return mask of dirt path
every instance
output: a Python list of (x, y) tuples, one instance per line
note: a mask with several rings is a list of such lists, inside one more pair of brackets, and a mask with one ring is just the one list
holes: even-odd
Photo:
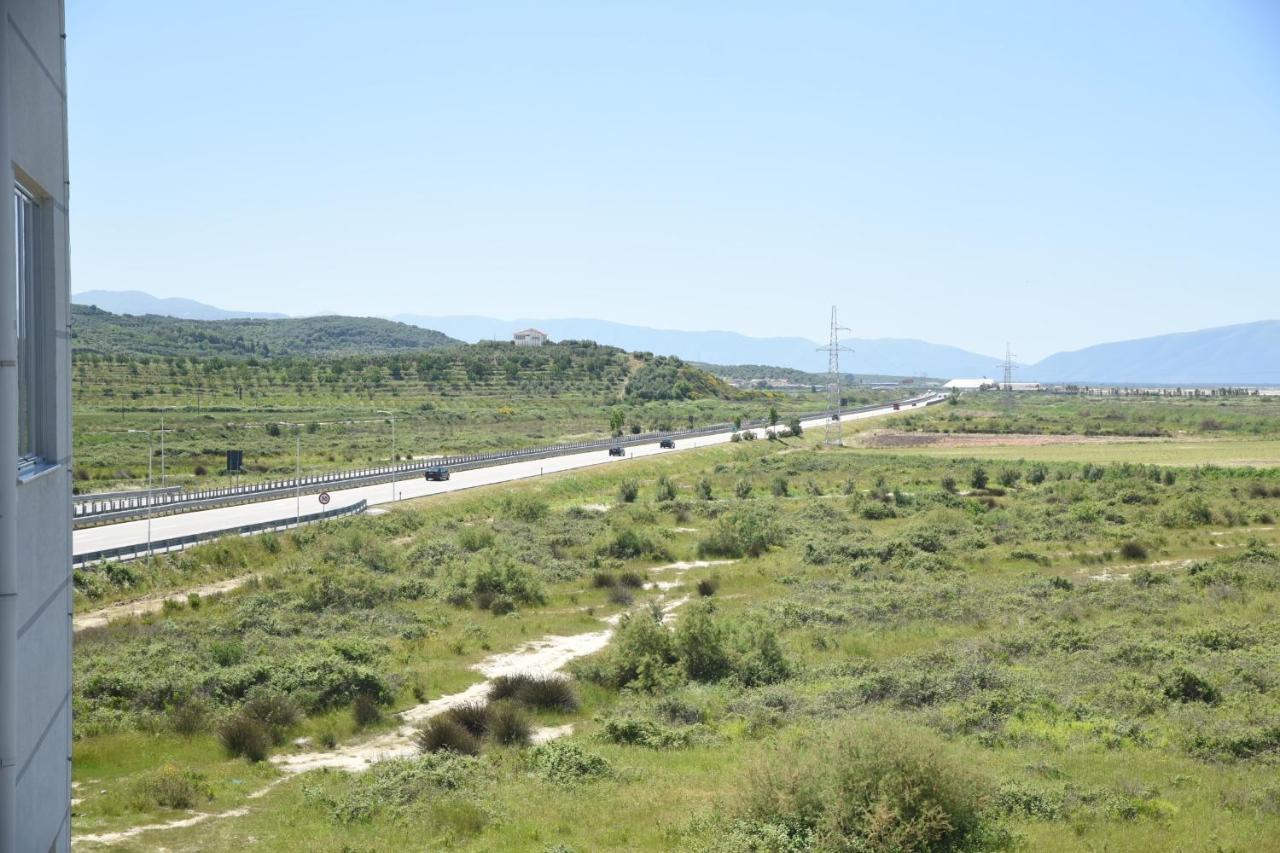
[(195, 594), (204, 597), (229, 592), (242, 586), (255, 575), (242, 576), (177, 592), (147, 596), (80, 614), (75, 615), (73, 619), (73, 631), (78, 632), (90, 628), (103, 626), (114, 620), (156, 612), (163, 608), (165, 601), (186, 603), (190, 595)]
[[(398, 714), (402, 723), (394, 730), (366, 740), (328, 750), (273, 756), (270, 761), (285, 774), (249, 795), (247, 799), (258, 799), (294, 775), (317, 769), (329, 769), (360, 773), (378, 761), (415, 755), (418, 751), (414, 738), (420, 723), (459, 705), (486, 699), (492, 678), (522, 673), (546, 675), (559, 673), (572, 660), (602, 651), (608, 643), (623, 614), (619, 613), (601, 620), (605, 626), (602, 630), (567, 636), (551, 635), (525, 643), (506, 653), (491, 655), (473, 666), (485, 679), (465, 689), (410, 708)], [(222, 812), (197, 813), (171, 822), (144, 825), (115, 832), (73, 837), (73, 847), (89, 844), (112, 845), (151, 831), (191, 827), (213, 819), (240, 817), (249, 813), (244, 805)], [(542, 743), (571, 734), (574, 727), (570, 724), (541, 728), (533, 733), (533, 743)], [(656, 567), (652, 571), (682, 571), (736, 562), (732, 560), (715, 561), (683, 561)], [(664, 603), (664, 624), (674, 620), (675, 611), (689, 600), (688, 595)], [(145, 600), (116, 607), (136, 606)], [(238, 578), (236, 586), (243, 584), (247, 578)], [(158, 598), (155, 608), (162, 606), (163, 598)]]

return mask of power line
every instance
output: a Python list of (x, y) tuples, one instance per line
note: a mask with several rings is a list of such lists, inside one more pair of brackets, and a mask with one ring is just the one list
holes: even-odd
[(826, 422), (824, 444), (831, 446), (843, 446), (842, 437), (842, 423), (840, 419), (841, 397), (841, 378), (839, 360), (839, 351), (853, 352), (853, 349), (840, 345), (839, 336), (840, 331), (852, 331), (846, 327), (839, 326), (837, 318), (837, 308), (833, 305), (831, 311), (829, 342), (826, 346), (817, 349), (828, 353), (828, 401), (829, 417)]

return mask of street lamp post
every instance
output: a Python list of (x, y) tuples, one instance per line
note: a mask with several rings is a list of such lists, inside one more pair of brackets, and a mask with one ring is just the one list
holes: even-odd
[(128, 429), (127, 433), (146, 433), (148, 437), (148, 473), (146, 502), (147, 510), (146, 518), (147, 526), (147, 552), (149, 557), (153, 556), (152, 541), (152, 521), (153, 491), (153, 430), (146, 430)]
[(378, 410), (378, 413), (388, 415), (391, 423), (391, 460), (393, 468), (391, 479), (391, 499), (394, 503), (396, 499), (396, 478), (394, 468), (396, 461), (395, 419), (394, 412), (387, 410)]

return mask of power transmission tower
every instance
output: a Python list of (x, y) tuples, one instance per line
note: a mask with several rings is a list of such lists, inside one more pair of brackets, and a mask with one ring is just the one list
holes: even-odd
[(1005, 355), (1003, 363), (1003, 383), (1002, 388), (1005, 394), (1005, 403), (1012, 403), (1014, 362), (1013, 361), (1014, 356), (1011, 350), (1010, 345), (1007, 341)]
[(825, 428), (824, 445), (842, 446), (842, 423), (840, 419), (841, 399), (841, 377), (839, 363), (839, 355), (840, 351), (853, 352), (852, 349), (841, 345), (839, 341), (839, 333), (850, 329), (838, 325), (837, 310), (833, 305), (831, 312), (829, 344), (817, 350), (828, 352), (828, 401), (829, 415)]

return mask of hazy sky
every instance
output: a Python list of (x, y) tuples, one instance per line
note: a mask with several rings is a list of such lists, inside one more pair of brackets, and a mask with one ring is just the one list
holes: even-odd
[(832, 301), (857, 336), (922, 338), (996, 354), (1008, 338), (1023, 361), (1105, 340), (1280, 317), (1280, 5), (1272, 0), (997, 2), (440, 2), (225, 0), (217, 3), (68, 0), (74, 289), (139, 289), (238, 309), (599, 318), (676, 328), (822, 337)]

